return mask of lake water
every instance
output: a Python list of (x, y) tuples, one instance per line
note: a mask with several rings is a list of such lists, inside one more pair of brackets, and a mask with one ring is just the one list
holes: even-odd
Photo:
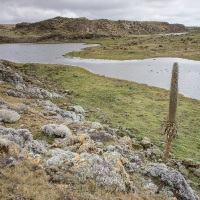
[(109, 77), (127, 80), (142, 83), (149, 84), (147, 85), (168, 89), (170, 88), (171, 70), (174, 62), (179, 62), (179, 92), (185, 96), (197, 99), (200, 99), (200, 61), (196, 61), (184, 59), (176, 58), (161, 58), (138, 60), (127, 60), (123, 61), (109, 60), (89, 59), (71, 58), (66, 58), (61, 55), (73, 51), (78, 51), (86, 47), (96, 45), (87, 45), (80, 43), (58, 44), (29, 44), (0, 44), (0, 59), (4, 59), (9, 60), (14, 62), (23, 63), (31, 62), (36, 63), (45, 63), (64, 64), (82, 67), (94, 73), (103, 75)]

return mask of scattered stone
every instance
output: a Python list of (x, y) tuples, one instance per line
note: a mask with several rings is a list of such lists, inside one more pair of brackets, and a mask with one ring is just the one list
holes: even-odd
[(2, 109), (1, 111), (0, 109), (0, 121), (9, 123), (13, 123), (18, 121), (21, 117), (17, 112), (9, 110)]
[(82, 113), (80, 114), (85, 113), (85, 110), (79, 105), (75, 105), (77, 106), (72, 106), (71, 105), (70, 110), (75, 112), (76, 113)]
[(9, 96), (17, 97), (21, 98), (25, 98), (27, 96), (22, 92), (15, 91), (10, 89), (9, 91), (8, 89), (5, 93)]
[(44, 106), (45, 106), (45, 110), (48, 111), (53, 111), (57, 113), (60, 117), (60, 121), (73, 122), (84, 122), (85, 120), (84, 116), (81, 114), (76, 114), (75, 112), (71, 111), (67, 111), (63, 109), (61, 109), (51, 102), (49, 101), (39, 101), (40, 104)]
[(91, 127), (93, 129), (102, 129), (104, 127), (98, 122), (92, 122)]
[(151, 141), (148, 137), (144, 137), (142, 141), (140, 143), (143, 147), (144, 148), (150, 148), (151, 146)]
[(67, 126), (60, 124), (48, 124), (41, 127), (41, 132), (42, 132), (47, 135), (50, 136), (63, 137), (61, 138), (71, 137), (72, 135), (71, 131), (70, 130)]

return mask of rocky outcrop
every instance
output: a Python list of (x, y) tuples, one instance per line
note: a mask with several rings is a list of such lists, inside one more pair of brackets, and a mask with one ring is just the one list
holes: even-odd
[(10, 144), (9, 149), (13, 146), (23, 148), (27, 151), (34, 152), (32, 153), (39, 154), (44, 154), (47, 152), (48, 146), (44, 141), (34, 140), (32, 135), (30, 131), (27, 129), (18, 129), (10, 128), (0, 127), (0, 139), (5, 141), (9, 141), (11, 142), (6, 144)]
[(188, 200), (200, 200), (200, 197), (194, 192), (186, 181), (184, 177), (178, 171), (168, 167), (164, 164), (151, 164), (147, 166), (146, 171), (147, 175), (151, 176), (152, 177), (157, 178), (166, 184), (169, 185), (178, 197), (179, 199)]
[(7, 83), (13, 85), (16, 89), (16, 91), (10, 90), (8, 90), (7, 94), (10, 95), (17, 97), (29, 97), (34, 96), (40, 98), (61, 98), (62, 96), (54, 92), (52, 92), (52, 93), (42, 88), (33, 86), (27, 83), (26, 82), (23, 77), (23, 75), (13, 71), (10, 67), (6, 65), (1, 61), (0, 62), (0, 82), (3, 83)]
[[(104, 19), (91, 20), (84, 18), (71, 18), (58, 17), (34, 23), (19, 23), (9, 31), (13, 32), (19, 36), (17, 38), (10, 38), (6, 35), (0, 37), (0, 42), (31, 42), (54, 41), (67, 41), (73, 39), (79, 39), (103, 38), (108, 37), (118, 37), (132, 35), (151, 34), (166, 33), (170, 33), (187, 32), (188, 30), (184, 25), (180, 24), (170, 24), (166, 22), (159, 22), (137, 21), (133, 21), (121, 20), (115, 21)], [(34, 38), (29, 35), (34, 35)]]
[(59, 121), (68, 122), (73, 122), (71, 121), (80, 122), (85, 121), (85, 119), (83, 115), (81, 114), (76, 114), (75, 112), (66, 110), (64, 109), (62, 109), (57, 106), (51, 102), (49, 101), (40, 101), (40, 104), (44, 106), (45, 106), (45, 110), (48, 111), (52, 111), (58, 114), (59, 117)]
[(22, 23), (16, 24), (15, 30), (22, 31), (25, 33), (31, 30), (38, 33), (42, 31), (48, 33), (60, 30), (64, 31), (69, 34), (80, 34), (85, 35), (83, 34), (93, 35), (91, 34), (97, 35), (118, 36), (122, 34), (144, 34), (161, 33), (166, 32), (164, 33), (183, 32), (188, 30), (184, 25), (178, 24), (170, 24), (166, 22), (149, 22), (129, 21), (123, 20), (115, 21), (104, 19), (95, 20), (91, 20), (84, 18), (69, 18), (57, 17), (55, 18), (46, 20), (34, 23)]

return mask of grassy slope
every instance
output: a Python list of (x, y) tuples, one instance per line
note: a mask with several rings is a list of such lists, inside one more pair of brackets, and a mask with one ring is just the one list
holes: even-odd
[[(162, 130), (161, 127), (162, 123), (167, 115), (168, 109), (168, 100), (169, 92), (165, 90), (131, 82), (108, 78), (93, 74), (83, 69), (75, 67), (56, 65), (44, 65), (38, 64), (33, 67), (33, 65), (21, 65), (22, 70), (26, 70), (33, 75), (35, 75), (49, 88), (53, 90), (74, 90), (73, 98), (65, 99), (55, 100), (57, 103), (78, 104), (82, 105), (89, 112), (89, 120), (96, 120), (107, 123), (114, 127), (127, 127), (136, 137), (147, 136), (151, 138), (155, 142), (165, 141), (165, 137), (161, 135)], [(179, 96), (178, 111), (178, 118), (180, 126), (179, 139), (175, 141), (173, 148), (173, 152), (176, 157), (180, 159), (191, 157), (195, 160), (200, 160), (200, 136), (199, 132), (200, 122), (200, 101), (186, 98), (181, 95)], [(91, 110), (97, 109), (99, 112), (92, 112)]]
[(181, 35), (159, 36), (160, 35), (144, 36), (140, 36), (130, 37), (115, 39), (107, 39), (89, 40), (85, 40), (85, 42), (90, 43), (97, 43), (102, 44), (98, 47), (88, 48), (83, 51), (79, 52), (74, 52), (67, 54), (67, 55), (85, 58), (111, 59), (118, 60), (143, 59), (145, 58), (164, 57), (175, 57), (191, 59), (196, 60), (200, 60), (200, 33), (187, 33), (189, 34)]

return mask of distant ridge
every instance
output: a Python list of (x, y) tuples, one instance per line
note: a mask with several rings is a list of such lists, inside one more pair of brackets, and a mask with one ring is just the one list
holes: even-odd
[(121, 20), (115, 21), (106, 19), (90, 20), (86, 18), (72, 18), (56, 17), (54, 18), (45, 20), (33, 23), (19, 23), (11, 30), (15, 32), (13, 33), (26, 37), (24, 36), (34, 35), (35, 37), (34, 39), (38, 41), (58, 40), (79, 39), (91, 38), (112, 37), (120, 37), (132, 35), (154, 34), (167, 33), (174, 33), (185, 32), (189, 30), (182, 24), (170, 24), (166, 22), (158, 22), (142, 21), (144, 22), (136, 21), (131, 21)]

